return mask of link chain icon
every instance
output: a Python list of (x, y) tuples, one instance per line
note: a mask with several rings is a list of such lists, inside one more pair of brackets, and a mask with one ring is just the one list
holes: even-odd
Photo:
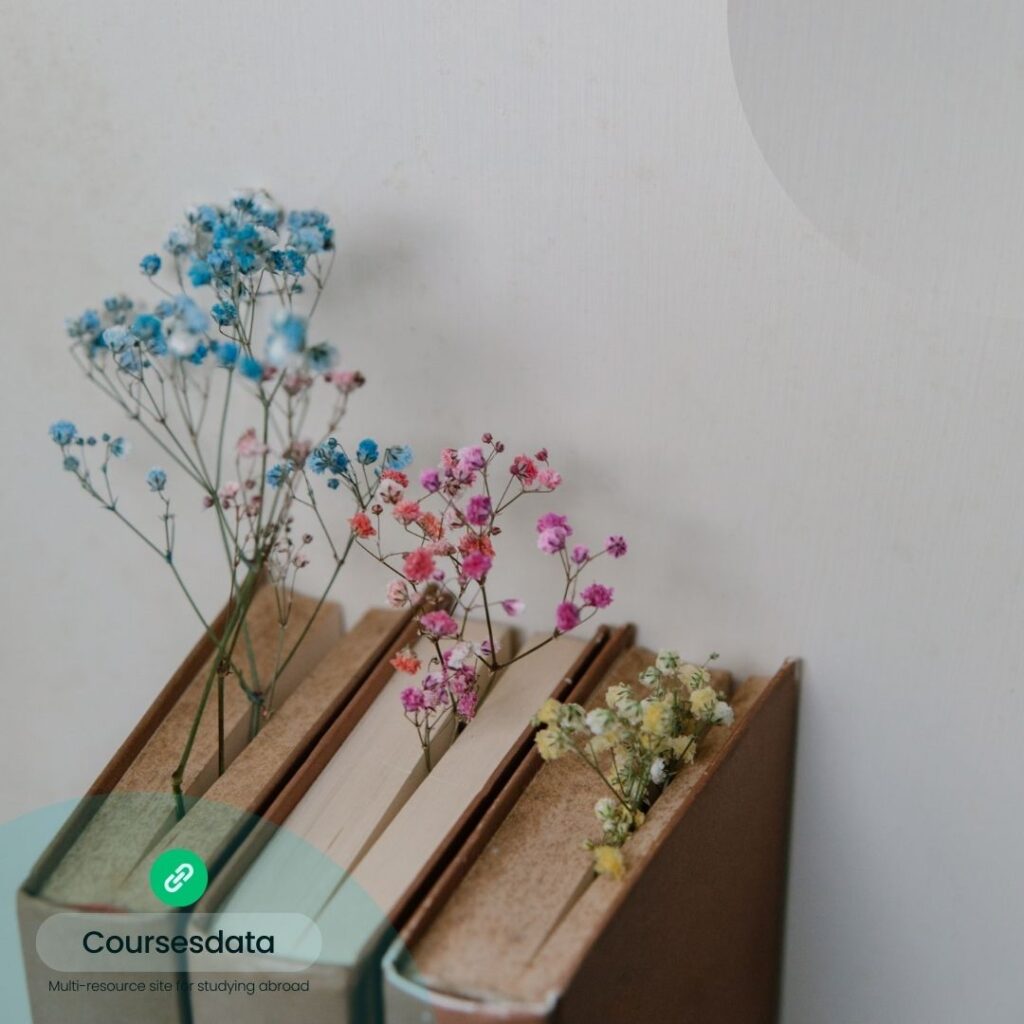
[(208, 873), (205, 863), (195, 852), (180, 848), (164, 851), (154, 862), (150, 871), (150, 885), (155, 896), (162, 902), (173, 907), (187, 907), (198, 901), (206, 890), (208, 882)]

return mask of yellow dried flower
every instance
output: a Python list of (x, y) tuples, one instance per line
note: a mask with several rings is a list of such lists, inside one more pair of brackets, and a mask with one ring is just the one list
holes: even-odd
[(666, 736), (671, 733), (674, 723), (674, 716), (671, 702), (666, 700), (645, 702), (643, 721), (643, 730), (658, 736)]
[(542, 758), (546, 761), (556, 760), (568, 751), (568, 742), (563, 732), (556, 727), (550, 725), (537, 733), (535, 737), (535, 743)]
[(561, 702), (554, 698), (548, 698), (537, 713), (536, 718), (539, 723), (550, 726), (553, 725), (558, 721), (559, 713), (562, 707)]
[(618, 683), (608, 688), (605, 696), (605, 700), (608, 707), (614, 709), (621, 703), (632, 698), (632, 692), (626, 684)]
[(705, 686), (692, 692), (690, 696), (690, 706), (692, 714), (696, 717), (701, 718), (709, 717), (714, 712), (715, 706), (718, 701), (718, 697), (714, 689), (709, 686)]
[(689, 735), (683, 735), (683, 736), (671, 738), (668, 743), (675, 757), (680, 760), (685, 764), (689, 764), (693, 762), (695, 758), (697, 750), (697, 746), (696, 737)]
[(712, 679), (709, 670), (705, 667), (692, 664), (684, 664), (677, 670), (677, 675), (680, 680), (685, 682), (692, 688), (697, 688), (708, 685)]
[(594, 869), (598, 875), (606, 875), (618, 881), (624, 877), (626, 869), (624, 858), (621, 849), (612, 846), (602, 845), (594, 848)]

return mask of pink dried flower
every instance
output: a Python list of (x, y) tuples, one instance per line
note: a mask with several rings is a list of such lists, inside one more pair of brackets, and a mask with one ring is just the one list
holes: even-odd
[(299, 373), (294, 373), (286, 376), (283, 380), (281, 385), (287, 394), (294, 397), (300, 394), (311, 386), (313, 382), (313, 378), (305, 374)]
[(409, 601), (409, 593), (408, 588), (404, 580), (393, 580), (388, 584), (387, 591), (387, 601), (390, 606), (396, 608), (403, 608)]
[(425, 536), (433, 540), (440, 540), (443, 535), (443, 528), (440, 519), (434, 514), (429, 512), (422, 513), (417, 521)]
[(404, 575), (411, 581), (420, 582), (427, 580), (435, 571), (435, 562), (430, 552), (424, 548), (419, 548), (405, 555), (403, 566)]
[(420, 618), (419, 623), (422, 631), (433, 638), (454, 637), (458, 635), (459, 626), (456, 620), (445, 611), (436, 611), (425, 614)]
[(457, 450), (451, 448), (447, 448), (442, 450), (440, 459), (441, 467), (446, 470), (451, 471), (455, 469), (458, 461), (458, 454)]
[(475, 691), (469, 690), (461, 695), (458, 699), (457, 706), (457, 710), (460, 717), (468, 722), (473, 719), (476, 712), (478, 699)]
[(562, 475), (549, 467), (540, 471), (537, 478), (539, 486), (551, 490), (555, 490), (562, 482)]
[(396, 504), (401, 501), (404, 495), (403, 489), (398, 482), (392, 479), (382, 479), (377, 492), (377, 498), (387, 504)]
[(404, 525), (409, 525), (417, 521), (422, 513), (419, 505), (416, 501), (408, 500), (403, 500), (396, 503), (393, 514), (396, 520)]
[(556, 610), (556, 628), (559, 633), (564, 633), (570, 631), (580, 624), (580, 614), (579, 610), (574, 603), (567, 601), (560, 604)]
[(365, 378), (360, 371), (333, 370), (325, 374), (325, 380), (332, 384), (343, 394), (348, 395), (365, 384)]
[(491, 499), (485, 495), (475, 495), (469, 499), (465, 513), (466, 521), (475, 526), (483, 526), (489, 521), (492, 511)]
[(551, 528), (559, 528), (564, 530), (566, 536), (571, 535), (573, 531), (569, 524), (566, 516), (555, 513), (548, 513), (537, 519), (536, 529), (538, 533)]
[(611, 605), (613, 600), (614, 589), (598, 583), (592, 583), (581, 591), (581, 598), (584, 604), (596, 608), (605, 608)]
[(588, 547), (584, 545), (577, 545), (573, 547), (571, 555), (572, 560), (575, 564), (580, 565), (587, 561), (590, 555)]
[(613, 535), (608, 538), (606, 544), (606, 550), (613, 558), (619, 558), (623, 556), (627, 553), (628, 547), (626, 540), (620, 535)]
[(443, 659), (446, 666), (453, 669), (457, 669), (461, 668), (471, 653), (471, 649), (469, 644), (463, 642), (456, 645), (444, 652)]
[(353, 532), (358, 537), (362, 539), (367, 539), (375, 536), (376, 531), (370, 518), (365, 512), (358, 512), (348, 520), (350, 526)]
[(428, 468), (421, 473), (420, 480), (421, 485), (428, 493), (436, 493), (441, 488), (441, 480), (438, 470), (434, 468)]
[(465, 557), (462, 567), (463, 573), (468, 577), (479, 582), (483, 580), (492, 567), (492, 559), (486, 555), (480, 552), (474, 552)]
[(537, 477), (537, 469), (534, 461), (525, 455), (521, 454), (515, 457), (510, 467), (510, 473), (519, 480), (526, 486), (531, 485)]
[(248, 458), (261, 456), (269, 450), (267, 445), (260, 442), (254, 427), (249, 427), (241, 436), (238, 441), (236, 446), (238, 455), (243, 458)]
[(520, 615), (525, 609), (525, 603), (520, 599), (512, 598), (501, 601), (501, 606), (507, 615), (513, 617)]
[(218, 498), (223, 508), (228, 509), (236, 499), (241, 490), (241, 485), (236, 481), (231, 481), (224, 484), (218, 491)]
[(484, 468), (486, 464), (486, 460), (482, 449), (480, 445), (472, 445), (459, 449), (457, 454), (458, 458), (457, 468), (462, 473), (472, 473), (480, 470)]
[(554, 554), (564, 549), (567, 535), (567, 531), (563, 528), (558, 526), (545, 529), (538, 534), (537, 544), (538, 548), (544, 553)]
[(400, 699), (403, 707), (406, 713), (413, 713), (426, 709), (426, 703), (423, 691), (415, 687), (408, 687), (401, 692)]

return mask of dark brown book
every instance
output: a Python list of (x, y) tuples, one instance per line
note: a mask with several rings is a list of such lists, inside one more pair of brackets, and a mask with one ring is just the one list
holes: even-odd
[[(622, 881), (593, 876), (587, 852), (579, 849), (601, 782), (573, 758), (545, 764), (533, 751), (398, 935), (384, 961), (386, 1021), (391, 1024), (471, 1024), (475, 1022), (549, 1022), (553, 1024), (634, 1024), (638, 1021), (670, 1020), (675, 1024), (771, 1024), (777, 1013), (797, 696), (797, 664), (789, 661), (771, 678), (750, 678), (734, 692), (735, 724), (710, 731), (694, 764), (682, 770), (653, 805), (643, 826), (624, 844), (628, 872)], [(650, 660), (635, 650), (618, 661), (591, 699)]]

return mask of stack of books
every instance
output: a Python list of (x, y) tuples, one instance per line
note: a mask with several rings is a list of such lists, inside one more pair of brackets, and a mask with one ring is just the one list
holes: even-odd
[[(365, 1024), (473, 1021), (630, 1022), (652, 1019), (702, 1022), (771, 1021), (776, 1011), (797, 692), (797, 664), (735, 685), (728, 673), (715, 673), (714, 688), (731, 694), (735, 723), (709, 732), (696, 759), (667, 785), (624, 848), (629, 867), (622, 881), (596, 876), (581, 839), (594, 833), (594, 802), (607, 792), (601, 779), (575, 758), (544, 762), (533, 744), (532, 716), (549, 697), (597, 707), (610, 685), (634, 678), (655, 656), (636, 646), (634, 627), (602, 628), (591, 637), (561, 636), (480, 683), (485, 697), (468, 727), (443, 716), (432, 732), (429, 773), (416, 731), (405, 720), (398, 697), (410, 679), (390, 663), (410, 646), (425, 663), (433, 651), (411, 611), (373, 610), (344, 632), (340, 608), (328, 605), (319, 615), (278, 689), (274, 716), (252, 737), (245, 694), (225, 691), (222, 765), (215, 713), (203, 714), (185, 779), (186, 814), (178, 813), (169, 783), (209, 671), (210, 644), (198, 644), (43, 855), (18, 894), (19, 922), (35, 1024), (75, 1021), (205, 1024), (293, 1021)], [(209, 886), (196, 904), (175, 910), (155, 896), (150, 875), (161, 854), (189, 849), (208, 867)], [(272, 595), (260, 593), (250, 616), (254, 664), (271, 664), (277, 639)], [(171, 936), (178, 941), (131, 956), (95, 936)], [(503, 654), (531, 648), (540, 638), (495, 632)], [(272, 949), (253, 941), (225, 955), (224, 935), (273, 936)], [(65, 983), (74, 978), (108, 984), (85, 1000)], [(289, 629), (302, 630), (314, 607), (299, 599)], [(484, 623), (470, 623), (467, 640), (484, 640)]]

